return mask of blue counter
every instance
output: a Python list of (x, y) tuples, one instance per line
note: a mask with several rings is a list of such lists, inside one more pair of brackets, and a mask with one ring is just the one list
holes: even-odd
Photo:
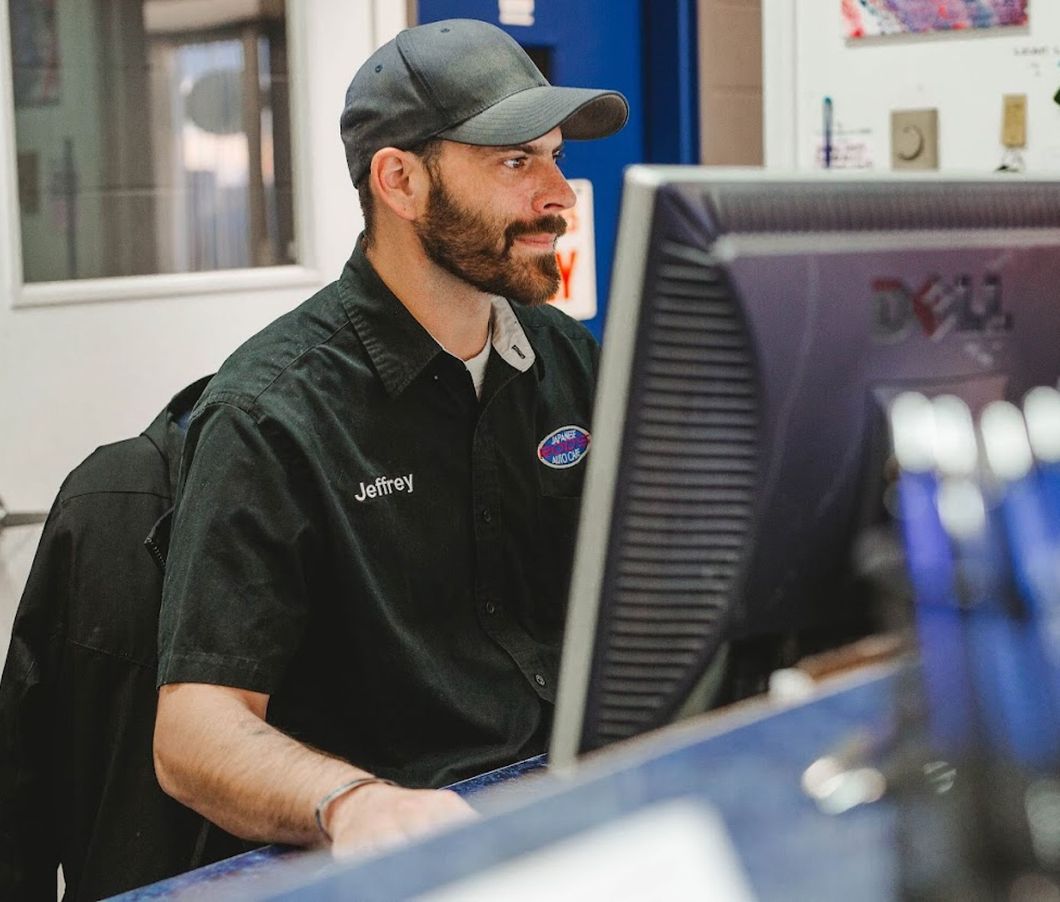
[(755, 702), (722, 714), (695, 719), (590, 756), (574, 775), (562, 778), (541, 769), (538, 759), (454, 786), (483, 814), (483, 819), (377, 858), (336, 863), (325, 853), (312, 854), (270, 847), (117, 897), (123, 900), (210, 898), (214, 899), (355, 900), (363, 902), (409, 898), (665, 800), (683, 798), (705, 802), (721, 815), (754, 892), (762, 900), (860, 900), (866, 902), (896, 898), (897, 870), (894, 849), (895, 810), (886, 800), (836, 815), (824, 815), (800, 790), (800, 775), (812, 761), (864, 727), (885, 731), (890, 720), (895, 680), (893, 670), (880, 667), (834, 683), (810, 701), (781, 710)]

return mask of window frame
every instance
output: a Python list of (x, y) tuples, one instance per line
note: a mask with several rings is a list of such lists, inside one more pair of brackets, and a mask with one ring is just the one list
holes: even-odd
[(288, 50), (293, 207), (295, 257), (298, 263), (236, 269), (79, 279), (28, 283), (24, 282), (20, 208), (18, 202), (17, 147), (9, 13), (8, 3), (0, 1), (0, 145), (0, 179), (0, 238), (0, 252), (8, 258), (1, 284), (13, 309), (115, 301), (182, 297), (193, 295), (260, 292), (321, 285), (320, 263), (315, 252), (314, 213), (311, 192), (310, 156), (307, 146), (309, 100), (307, 70), (308, 3), (298, 0), (287, 0), (285, 10)]

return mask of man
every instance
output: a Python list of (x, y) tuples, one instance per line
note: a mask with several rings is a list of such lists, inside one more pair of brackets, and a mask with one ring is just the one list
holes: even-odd
[(511, 37), (481, 21), (453, 20), (409, 29), (374, 54), (352, 79), (340, 123), (348, 164), (365, 212), (366, 230), (339, 280), (259, 334), (225, 362), (189, 424), (161, 618), (156, 767), (163, 788), (225, 829), (247, 839), (305, 844), (331, 841), (336, 852), (381, 846), (468, 815), (469, 808), (453, 794), (431, 788), (543, 751), (550, 727), (584, 454), (555, 467), (549, 437), (572, 429), (587, 442), (597, 351), (585, 329), (543, 303), (559, 285), (554, 245), (574, 196), (558, 168), (563, 139), (611, 135), (626, 122), (627, 102), (616, 92), (551, 87)]

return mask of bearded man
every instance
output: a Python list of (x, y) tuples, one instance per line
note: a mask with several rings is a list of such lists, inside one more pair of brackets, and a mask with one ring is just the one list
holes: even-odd
[(254, 841), (332, 845), (336, 852), (381, 846), (470, 814), (462, 799), (436, 787), (543, 751), (549, 735), (597, 361), (597, 346), (585, 328), (544, 303), (559, 286), (554, 244), (575, 197), (558, 167), (564, 139), (603, 137), (623, 127), (629, 109), (620, 93), (551, 87), (513, 39), (482, 21), (454, 20), (408, 29), (369, 58), (350, 84), (340, 126), (367, 225), (340, 279), (252, 338), (225, 363), (197, 406), (188, 428), (161, 615), (155, 765), (165, 791), (233, 834)]

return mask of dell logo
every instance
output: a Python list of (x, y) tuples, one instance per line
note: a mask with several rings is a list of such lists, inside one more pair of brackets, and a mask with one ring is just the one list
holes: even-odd
[(930, 277), (915, 291), (898, 278), (879, 278), (872, 282), (872, 336), (877, 343), (893, 344), (903, 341), (917, 329), (930, 340), (939, 341), (950, 333), (965, 334), (998, 334), (1010, 332), (1012, 328), (1012, 316), (1003, 310), (1001, 278), (996, 274), (986, 274), (977, 286), (970, 275), (962, 274), (949, 281), (937, 275)]

